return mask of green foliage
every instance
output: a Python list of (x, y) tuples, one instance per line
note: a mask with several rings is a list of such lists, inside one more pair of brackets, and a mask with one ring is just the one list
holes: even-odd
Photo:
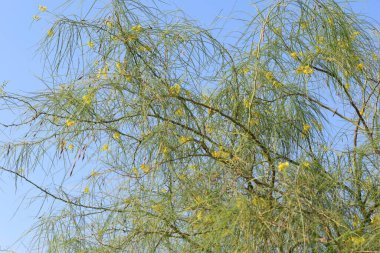
[[(268, 6), (262, 6), (233, 43), (222, 41), (211, 32), (176, 14), (165, 13), (136, 1), (114, 0), (102, 10), (87, 17), (58, 17), (40, 48), (46, 55), (47, 90), (32, 96), (3, 95), (3, 100), (26, 108), (27, 116), (18, 124), (29, 130), (24, 140), (6, 145), (4, 169), (26, 180), (34, 171), (63, 182), (58, 186), (34, 184), (48, 197), (55, 199), (50, 210), (39, 222), (35, 238), (35, 247), (48, 252), (360, 252), (380, 249), (379, 146), (379, 63), (378, 28), (332, 0), (274, 1)], [(26, 172), (11, 169), (24, 167)]]

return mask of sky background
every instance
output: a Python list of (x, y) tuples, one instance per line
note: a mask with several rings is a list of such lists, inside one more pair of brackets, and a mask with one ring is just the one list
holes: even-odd
[[(64, 2), (51, 0), (47, 1), (28, 1), (14, 0), (12, 1), (3, 1), (0, 10), (0, 83), (8, 80), (7, 90), (14, 92), (31, 92), (36, 91), (44, 87), (38, 78), (41, 74), (43, 69), (40, 58), (36, 53), (40, 39), (45, 35), (49, 25), (43, 14), (41, 20), (33, 23), (32, 16), (38, 14), (38, 5), (45, 5), (50, 9)], [(34, 199), (23, 199), (26, 193), (32, 190), (30, 186), (25, 184), (19, 184), (16, 191), (14, 178), (5, 174), (0, 174), (0, 252), (6, 252), (11, 249), (17, 253), (24, 253), (28, 252), (23, 244), (15, 241), (36, 222), (35, 217), (38, 213), (39, 203), (28, 205)], [(167, 0), (176, 8), (182, 9), (191, 18), (198, 21), (203, 25), (208, 26), (218, 16), (228, 17), (234, 13), (235, 18), (244, 12), (254, 11), (247, 5), (252, 1), (246, 0)], [(355, 11), (370, 17), (380, 23), (380, 0), (362, 0), (352, 5)], [(1, 123), (12, 115), (10, 115), (0, 110)], [(7, 134), (0, 132), (2, 141), (12, 137)], [(232, 23), (225, 28), (234, 31)]]

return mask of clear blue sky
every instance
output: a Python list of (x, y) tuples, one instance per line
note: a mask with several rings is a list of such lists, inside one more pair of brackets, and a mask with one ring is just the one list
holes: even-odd
[[(35, 91), (43, 87), (36, 77), (41, 74), (42, 68), (38, 57), (35, 56), (35, 51), (39, 40), (45, 33), (48, 28), (48, 24), (43, 18), (38, 22), (32, 22), (32, 16), (38, 13), (38, 4), (47, 5), (51, 10), (54, 5), (60, 4), (64, 1), (27, 1), (15, 0), (13, 1), (3, 1), (0, 11), (0, 59), (1, 63), (0, 74), (0, 83), (3, 81), (9, 81), (8, 89), (12, 91)], [(25, 185), (20, 185), (15, 193), (14, 180), (10, 177), (2, 174), (0, 178), (0, 250), (7, 250), (11, 248), (17, 253), (23, 253), (28, 251), (19, 243), (12, 244), (35, 222), (34, 218), (37, 213), (39, 206), (35, 204), (30, 207), (27, 204), (29, 200), (24, 201), (19, 210), (17, 211), (25, 192), (30, 191), (30, 186)], [(229, 16), (233, 10), (238, 11), (248, 11), (253, 9), (247, 8), (249, 0), (168, 0), (178, 8), (183, 9), (189, 16), (205, 25), (210, 24), (217, 15), (225, 16)], [(380, 21), (380, 1), (376, 0), (363, 0), (353, 5), (355, 10)], [(2, 122), (7, 115), (1, 112)], [(0, 137), (1, 141), (6, 137)]]

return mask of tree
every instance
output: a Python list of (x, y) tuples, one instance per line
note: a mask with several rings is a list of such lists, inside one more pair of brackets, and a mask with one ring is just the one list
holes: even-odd
[[(350, 9), (331, 0), (275, 1), (259, 5), (260, 9), (246, 25), (238, 39), (229, 38), (225, 41), (181, 15), (165, 13), (159, 8), (133, 0), (113, 0), (98, 13), (100, 3), (96, 2), (85, 17), (58, 16), (42, 43), (42, 51), (46, 56), (47, 90), (28, 96), (7, 93), (2, 96), (4, 102), (25, 109), (27, 113), (10, 127), (26, 128), (27, 134), (21, 142), (14, 141), (5, 145), (3, 170), (36, 186), (45, 197), (52, 200), (49, 212), (40, 218), (35, 230), (34, 245), (40, 252), (340, 252), (380, 250), (379, 97), (379, 30), (376, 24), (353, 13)], [(28, 175), (44, 172), (52, 181), (47, 184), (35, 183)]]

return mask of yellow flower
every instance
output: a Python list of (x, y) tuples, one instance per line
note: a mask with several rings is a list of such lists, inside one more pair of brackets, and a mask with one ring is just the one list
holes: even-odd
[(311, 162), (305, 161), (301, 163), (301, 167), (304, 168), (310, 168), (311, 164), (309, 163)]
[(348, 83), (347, 82), (344, 86), (346, 90), (349, 90), (350, 88), (350, 84)]
[(161, 151), (164, 155), (168, 154), (170, 150), (169, 149), (168, 147), (164, 146), (162, 148), (161, 146)]
[(298, 74), (302, 74), (304, 70), (304, 67), (303, 66), (299, 66), (296, 70), (297, 75)]
[(136, 40), (137, 38), (136, 34), (130, 34), (126, 36), (126, 41), (129, 42)]
[(304, 66), (300, 66), (296, 69), (296, 73), (299, 74), (304, 74), (309, 75), (313, 73), (313, 69), (308, 65)]
[(101, 148), (102, 151), (108, 151), (109, 149), (109, 145), (108, 144), (104, 144)]
[(322, 36), (318, 36), (317, 39), (317, 43), (319, 44), (323, 44), (325, 42), (325, 38)]
[(53, 37), (54, 35), (55, 34), (53, 29), (49, 29), (47, 33), (48, 38), (49, 37)]
[(323, 52), (322, 48), (318, 46), (315, 47), (317, 53), (319, 54)]
[(87, 94), (88, 95), (84, 95), (82, 98), (83, 102), (86, 104), (91, 104), (93, 97), (93, 95)]
[(88, 41), (87, 44), (89, 48), (93, 48), (95, 45), (92, 41)]
[(125, 74), (124, 76), (127, 82), (128, 80), (128, 82), (132, 81), (132, 75), (128, 74)]
[(42, 5), (39, 5), (38, 8), (41, 12), (43, 12), (47, 11), (47, 7)]
[(309, 75), (313, 73), (313, 69), (308, 65), (304, 67), (303, 72), (305, 74)]
[(282, 171), (288, 168), (289, 166), (289, 162), (281, 162), (283, 163), (279, 163), (278, 166), (278, 170), (281, 171)]
[(376, 224), (380, 224), (380, 215), (378, 215), (374, 216), (371, 220), (371, 223)]
[(172, 96), (177, 96), (179, 95), (181, 90), (181, 86), (177, 83), (175, 84), (171, 87), (169, 89), (169, 94)]
[(227, 152), (220, 150), (218, 151), (214, 151), (211, 153), (213, 157), (222, 159), (226, 159), (229, 158), (230, 154)]
[(119, 132), (115, 132), (114, 134), (113, 132), (113, 139), (118, 140), (119, 140), (121, 136)]
[(133, 167), (132, 170), (133, 174), (137, 177), (139, 176), (139, 173), (137, 168), (135, 167)]
[(94, 178), (95, 177), (99, 175), (101, 173), (96, 172), (98, 171), (92, 170), (90, 174), (90, 177)]
[(311, 128), (312, 127), (308, 124), (303, 124), (303, 133), (306, 134), (308, 133)]
[(182, 109), (180, 108), (175, 111), (175, 115), (180, 117), (184, 115), (184, 113)]
[(356, 31), (352, 33), (350, 37), (352, 38), (350, 39), (354, 39), (361, 34), (360, 33), (360, 32)]
[(141, 25), (138, 25), (134, 26), (130, 29), (133, 31), (137, 33), (141, 32), (143, 29)]
[(67, 127), (71, 127), (75, 125), (75, 121), (70, 120), (66, 120), (66, 125)]
[(245, 74), (249, 73), (249, 69), (250, 70), (248, 66), (243, 68), (242, 67), (241, 71), (244, 75)]
[(365, 238), (361, 237), (351, 237), (350, 239), (353, 244), (356, 245), (360, 245), (364, 243), (365, 242)]
[(150, 169), (150, 168), (147, 164), (143, 163), (144, 164), (141, 164), (140, 168), (142, 169), (144, 173), (149, 173)]
[(98, 79), (101, 79), (103, 76), (103, 78), (107, 78), (109, 69), (108, 66), (105, 66), (99, 70), (97, 76)]
[(106, 20), (105, 23), (107, 27), (111, 29), (113, 27), (113, 23), (109, 20)]
[(269, 71), (265, 74), (266, 79), (271, 80), (274, 78), (273, 73)]
[(148, 52), (152, 51), (152, 48), (147, 45), (140, 45), (138, 48), (139, 51), (144, 52)]
[(161, 204), (154, 204), (156, 205), (152, 205), (151, 207), (153, 211), (157, 213), (161, 213), (164, 209), (164, 206)]
[(40, 20), (40, 16), (38, 15), (33, 15), (33, 20), (38, 21)]
[(244, 99), (243, 102), (245, 108), (250, 108), (250, 101), (248, 99)]
[(181, 136), (178, 138), (178, 140), (180, 144), (184, 144), (190, 141), (191, 141), (192, 138), (191, 137)]
[(360, 72), (361, 71), (364, 69), (364, 64), (363, 63), (359, 63), (357, 66), (357, 68)]
[(306, 22), (302, 22), (300, 23), (301, 29), (305, 30), (303, 29), (306, 29), (308, 27), (308, 23)]
[(73, 144), (69, 144), (68, 146), (68, 150), (73, 150), (74, 149), (74, 145)]
[(86, 195), (87, 194), (91, 191), (90, 190), (89, 186), (86, 186), (83, 191)]
[(116, 70), (120, 73), (124, 72), (123, 65), (122, 63), (118, 62), (115, 63)]
[(298, 54), (296, 53), (298, 52), (291, 52), (290, 55), (292, 58), (297, 59)]

